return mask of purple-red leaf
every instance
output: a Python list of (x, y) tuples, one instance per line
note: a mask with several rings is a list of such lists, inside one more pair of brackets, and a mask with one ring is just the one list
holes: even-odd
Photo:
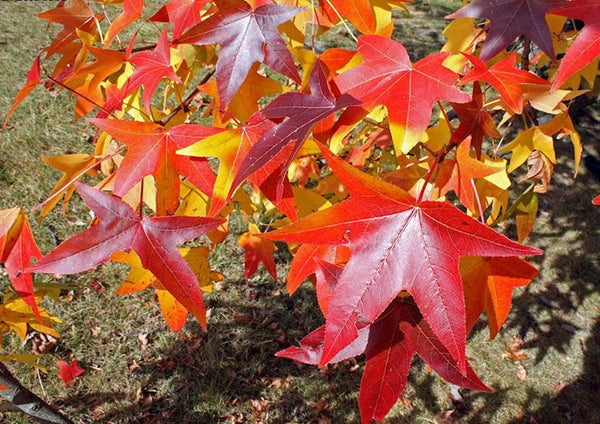
[(177, 249), (177, 245), (199, 237), (223, 223), (223, 219), (178, 216), (146, 217), (142, 219), (131, 207), (120, 199), (80, 183), (76, 183), (77, 190), (88, 206), (95, 214), (99, 222), (62, 243), (56, 249), (29, 268), (25, 272), (36, 272), (66, 274), (79, 273), (93, 268), (107, 261), (113, 252), (134, 250), (140, 257), (143, 267), (151, 272), (175, 298), (193, 314), (203, 328), (207, 328), (202, 294), (197, 278)]
[[(283, 180), (287, 172), (289, 165), (313, 126), (333, 113), (345, 107), (361, 103), (348, 95), (342, 95), (337, 101), (330, 90), (321, 62), (317, 62), (311, 75), (310, 82), (311, 94), (307, 94), (298, 92), (286, 93), (276, 98), (264, 109), (263, 114), (266, 118), (273, 120), (286, 119), (270, 130), (252, 147), (241, 166), (232, 186), (236, 187), (253, 174), (266, 167), (272, 169), (282, 163), (277, 199), (282, 196)], [(296, 142), (290, 152), (286, 151), (286, 158), (281, 158), (282, 150), (292, 142)]]
[(512, 43), (519, 35), (525, 35), (532, 41), (545, 53), (551, 58), (554, 58), (552, 37), (544, 15), (553, 8), (560, 6), (565, 3), (565, 0), (476, 0), (446, 18), (453, 18), (451, 19), (464, 17), (475, 18), (485, 18), (490, 20), (489, 30), (480, 57), (484, 61), (491, 59)]
[(465, 372), (459, 368), (444, 345), (434, 333), (419, 311), (414, 301), (410, 297), (400, 298), (394, 300), (371, 327), (365, 352), (367, 357), (367, 362), (361, 382), (359, 400), (362, 422), (367, 423), (383, 419), (397, 400), (405, 388), (413, 355), (417, 354), (435, 371), (448, 382), (468, 389), (490, 391), (479, 379), (467, 362)]
[(266, 64), (274, 70), (298, 82), (301, 81), (292, 57), (285, 43), (278, 32), (277, 27), (291, 19), (303, 9), (275, 4), (264, 4), (253, 9), (249, 4), (242, 0), (215, 0), (218, 12), (192, 28), (177, 39), (175, 43), (185, 43), (199, 45), (222, 44), (216, 71), (219, 96), (222, 106), (226, 107), (240, 87), (254, 63), (258, 62)]

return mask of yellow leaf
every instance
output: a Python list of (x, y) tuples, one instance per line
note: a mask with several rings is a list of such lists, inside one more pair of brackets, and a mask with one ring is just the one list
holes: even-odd
[[(441, 32), (448, 39), (442, 48), (441, 51), (453, 53), (463, 52), (468, 53), (474, 53), (477, 43), (485, 39), (485, 32), (475, 24), (475, 19), (471, 18), (456, 18)], [(467, 61), (463, 55), (457, 54), (452, 54), (444, 61), (443, 65), (456, 72), (460, 72)]]
[(39, 369), (44, 372), (46, 372), (46, 368), (37, 362), (41, 355), (31, 354), (16, 353), (14, 354), (4, 355), (0, 355), (0, 362), (12, 361), (21, 363), (32, 366)]
[(504, 147), (500, 152), (512, 151), (512, 155), (509, 168), (508, 173), (512, 172), (521, 165), (526, 162), (532, 151), (537, 150), (543, 153), (552, 163), (556, 163), (556, 160), (552, 137), (544, 133), (537, 127), (533, 127), (521, 132), (512, 142), (511, 142)]
[[(50, 157), (41, 157), (42, 161), (64, 173), (55, 186), (49, 196), (56, 195), (52, 200), (45, 205), (40, 214), (40, 222), (64, 197), (63, 208), (63, 213), (66, 209), (69, 201), (75, 189), (74, 183), (79, 180), (85, 175), (97, 176), (97, 171), (94, 169), (88, 169), (98, 159), (91, 155), (80, 153), (69, 154)], [(64, 193), (63, 197), (56, 193)]]
[[(120, 294), (128, 294), (138, 292), (152, 286), (156, 291), (159, 304), (164, 318), (172, 331), (180, 331), (184, 324), (188, 312), (164, 287), (151, 272), (143, 268), (140, 257), (132, 250), (128, 253), (122, 252), (115, 252), (111, 257), (114, 261), (130, 265), (130, 271), (115, 293)], [(219, 281), (223, 279), (222, 273), (211, 270), (207, 257), (210, 252), (208, 248), (204, 246), (189, 248), (179, 248), (180, 252), (198, 279), (200, 288), (205, 291), (212, 291), (212, 281)]]

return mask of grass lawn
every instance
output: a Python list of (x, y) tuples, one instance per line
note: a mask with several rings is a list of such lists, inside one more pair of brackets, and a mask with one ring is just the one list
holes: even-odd
[[(74, 289), (59, 302), (47, 302), (43, 305), (65, 322), (57, 327), (62, 336), (55, 350), (39, 359), (50, 371), (36, 376), (29, 367), (9, 364), (23, 384), (58, 407), (76, 422), (123, 423), (216, 423), (220, 422), (309, 423), (352, 423), (358, 421), (357, 398), (364, 358), (320, 369), (274, 357), (275, 352), (294, 343), (323, 322), (310, 285), (306, 284), (291, 298), (285, 293), (283, 281), (290, 256), (284, 248), (276, 256), (280, 281), (274, 281), (264, 270), (245, 282), (241, 249), (236, 242), (242, 223), (234, 221), (229, 239), (211, 255), (212, 268), (225, 274), (225, 280), (205, 297), (210, 315), (206, 334), (191, 318), (181, 333), (168, 332), (151, 291), (119, 297), (113, 293), (128, 270), (111, 262), (90, 273), (55, 280), (52, 276), (36, 276), (37, 281), (67, 283)], [(582, 169), (574, 181), (570, 142), (558, 141), (556, 147), (559, 160), (550, 192), (540, 197), (540, 217), (528, 244), (545, 249), (545, 255), (533, 259), (541, 276), (526, 288), (515, 290), (513, 311), (497, 339), (489, 342), (485, 319), (480, 322), (470, 338), (467, 349), (473, 368), (494, 393), (462, 392), (469, 411), (456, 411), (448, 396), (448, 385), (416, 358), (405, 394), (387, 419), (391, 423), (450, 422), (489, 423), (600, 423), (600, 210), (589, 203), (592, 197), (600, 192), (600, 185)], [(31, 208), (44, 199), (60, 176), (40, 161), (39, 157), (75, 151), (93, 153), (93, 146), (87, 141), (91, 133), (85, 121), (73, 122), (73, 100), (65, 93), (48, 93), (39, 88), (21, 105), (0, 137), (0, 209), (18, 206)], [(55, 29), (47, 32), (45, 23), (32, 15), (54, 6), (53, 2), (1, 1), (0, 10), (0, 120), (4, 118), (40, 46), (47, 45)], [(412, 19), (400, 15), (395, 34), (420, 57), (442, 43), (443, 16), (461, 6), (459, 1), (416, 1)], [(87, 225), (89, 217), (81, 202), (73, 200), (64, 220), (58, 209), (33, 227), (44, 253), (52, 249), (54, 235), (60, 241)], [(588, 153), (600, 153), (598, 111), (591, 110), (576, 121)], [(55, 361), (77, 359), (86, 373), (64, 388), (55, 374)], [(31, 352), (31, 346), (6, 337), (0, 353)], [(520, 363), (502, 358), (516, 344), (527, 357)], [(5, 413), (2, 422), (30, 422), (21, 414)], [(6, 277), (1, 277), (2, 288), (8, 284)]]

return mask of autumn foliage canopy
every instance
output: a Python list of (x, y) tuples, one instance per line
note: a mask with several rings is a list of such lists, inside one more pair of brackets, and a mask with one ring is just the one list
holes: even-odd
[[(359, 398), (362, 421), (384, 418), (405, 388), (413, 354), (419, 356), (445, 380), (468, 389), (489, 390), (470, 366), (465, 353), (466, 337), (484, 310), (493, 339), (510, 312), (512, 289), (528, 284), (538, 272), (524, 257), (543, 253), (521, 244), (534, 228), (538, 194), (547, 191), (557, 159), (553, 145), (564, 138), (572, 143), (577, 167), (583, 150), (569, 113), (569, 103), (593, 89), (600, 55), (600, 3), (596, 0), (475, 0), (447, 17), (446, 42), (441, 51), (413, 60), (404, 45), (393, 39), (393, 8), (409, 14), (403, 2), (371, 0), (170, 0), (156, 11), (142, 0), (65, 0), (38, 16), (52, 24), (57, 36), (36, 58), (6, 120), (33, 89), (39, 86), (73, 95), (75, 119), (85, 119), (95, 131), (95, 152), (41, 158), (65, 174), (37, 209), (40, 221), (62, 202), (63, 211), (76, 191), (95, 216), (89, 226), (44, 256), (36, 246), (27, 212), (19, 207), (0, 212), (0, 258), (19, 297), (6, 296), (4, 302), (23, 302), (29, 319), (1, 327), (23, 336), (28, 328), (52, 333), (52, 318), (37, 304), (46, 293), (35, 288), (34, 273), (69, 274), (83, 272), (111, 260), (131, 265), (131, 271), (117, 292), (124, 294), (154, 288), (164, 318), (173, 331), (181, 330), (189, 313), (206, 329), (204, 292), (224, 276), (210, 269), (210, 252), (227, 237), (229, 215), (242, 212), (249, 230), (238, 239), (245, 252), (246, 278), (262, 264), (275, 279), (274, 241), (285, 242), (293, 257), (286, 280), (290, 295), (302, 284), (313, 284), (325, 324), (277, 355), (322, 367), (365, 353), (366, 361)], [(356, 48), (318, 50), (316, 39), (343, 25)], [(518, 241), (512, 241), (494, 229), (509, 218), (515, 223)]]

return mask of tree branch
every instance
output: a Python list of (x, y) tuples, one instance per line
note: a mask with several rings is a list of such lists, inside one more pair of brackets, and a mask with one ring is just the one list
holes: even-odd
[(0, 363), (0, 383), (8, 388), (0, 391), (0, 396), (5, 400), (9, 402), (21, 411), (35, 419), (38, 422), (42, 424), (74, 424), (71, 420), (54, 409), (42, 399), (26, 388), (17, 380), (3, 363)]

